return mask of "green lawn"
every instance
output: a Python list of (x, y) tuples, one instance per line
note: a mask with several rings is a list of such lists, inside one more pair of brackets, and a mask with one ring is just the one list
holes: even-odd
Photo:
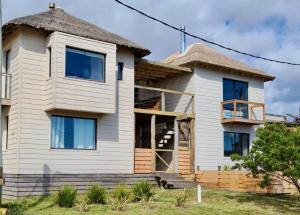
[(203, 190), (203, 202), (199, 205), (195, 204), (195, 194), (196, 190), (192, 189), (187, 190), (189, 198), (185, 207), (181, 208), (177, 208), (174, 206), (175, 196), (180, 194), (181, 190), (163, 190), (157, 189), (155, 198), (148, 209), (144, 209), (139, 203), (129, 203), (126, 210), (121, 212), (112, 211), (110, 205), (91, 205), (89, 212), (79, 212), (76, 208), (64, 209), (52, 204), (53, 197), (39, 197), (31, 198), (15, 201), (4, 201), (5, 205), (11, 209), (9, 214), (12, 215), (28, 214), (33, 215), (73, 215), (84, 214), (88, 215), (111, 214), (134, 214), (138, 215), (155, 214), (171, 215), (176, 214), (182, 214), (187, 215), (191, 214), (204, 215), (220, 214), (241, 215), (253, 214), (257, 215), (264, 214), (270, 214), (274, 215), (279, 214), (300, 214), (300, 200), (299, 196), (279, 196), (247, 194), (227, 191), (207, 190)]

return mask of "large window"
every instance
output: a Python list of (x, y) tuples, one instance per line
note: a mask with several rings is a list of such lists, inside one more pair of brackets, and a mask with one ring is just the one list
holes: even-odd
[(51, 116), (51, 148), (60, 149), (96, 149), (96, 120), (94, 119), (81, 118), (61, 116)]
[[(232, 99), (248, 101), (248, 83), (246, 82), (236, 80), (226, 79), (224, 77), (223, 82), (223, 99), (224, 101), (229, 100), (234, 100)], [(237, 116), (235, 117), (242, 118), (248, 118), (248, 106), (247, 104), (237, 103)], [(233, 104), (234, 103), (224, 104), (225, 118), (230, 118), (233, 116), (233, 112), (234, 108)]]
[(249, 134), (242, 133), (228, 132), (224, 132), (224, 156), (229, 156), (233, 154), (246, 155), (249, 153)]
[(105, 77), (105, 55), (98, 53), (83, 50), (72, 48), (67, 47), (66, 50), (66, 76), (69, 77), (73, 77), (91, 80), (102, 81), (104, 81)]

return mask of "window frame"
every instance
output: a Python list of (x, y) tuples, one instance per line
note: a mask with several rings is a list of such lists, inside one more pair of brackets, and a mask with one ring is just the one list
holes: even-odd
[[(123, 79), (124, 64), (124, 62), (118, 62), (117, 65), (117, 79), (118, 81), (122, 81)], [(121, 67), (121, 72), (119, 69), (119, 64)], [(119, 75), (120, 73), (120, 77)]]
[(52, 76), (52, 49), (50, 45), (48, 48), (47, 46), (48, 60), (48, 75), (50, 79)]
[(234, 134), (234, 142), (236, 139), (237, 134), (242, 135), (247, 135), (247, 154), (249, 154), (250, 150), (250, 134), (248, 133), (240, 132), (224, 131), (223, 134), (223, 153), (224, 157), (229, 157), (234, 154), (238, 154), (242, 156), (245, 156), (242, 154), (236, 153), (235, 151), (231, 151), (233, 152), (229, 155), (225, 155), (225, 135), (226, 133), (230, 134)]
[[(106, 53), (103, 53), (86, 49), (76, 47), (67, 45), (65, 47), (65, 76), (66, 78), (82, 80), (88, 81), (92, 81), (101, 83), (105, 83), (106, 81), (106, 59), (107, 57)], [(103, 80), (89, 79), (83, 78), (76, 76), (68, 76), (67, 73), (67, 49), (72, 49), (77, 50), (82, 52), (86, 52), (101, 55), (103, 55)]]
[[(50, 116), (50, 123), (51, 127), (50, 132), (50, 149), (57, 150), (74, 150), (78, 151), (79, 150), (92, 151), (96, 151), (97, 149), (97, 118), (83, 117), (72, 116), (64, 115), (58, 115), (54, 114)], [(94, 146), (96, 146), (92, 149), (76, 148), (58, 148), (52, 147), (52, 117), (58, 117), (71, 118), (84, 119), (93, 120), (95, 123), (95, 139)]]
[(223, 101), (225, 101), (227, 100), (224, 100), (225, 96), (224, 95), (225, 94), (224, 87), (224, 81), (232, 81), (234, 86), (233, 89), (234, 87), (234, 98), (232, 99), (237, 99), (236, 92), (236, 83), (240, 83), (247, 84), (247, 95), (246, 97), (248, 98), (244, 99), (244, 101), (248, 101), (249, 99), (249, 82), (245, 81), (238, 80), (234, 79), (226, 78), (224, 77), (223, 79)]

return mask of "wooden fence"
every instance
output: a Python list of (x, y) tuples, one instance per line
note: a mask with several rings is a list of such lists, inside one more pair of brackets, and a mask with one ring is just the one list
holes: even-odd
[(152, 149), (140, 148), (135, 148), (134, 168), (134, 172), (137, 173), (151, 173), (152, 171), (152, 167), (153, 163), (152, 160), (153, 156), (152, 155)]
[(244, 192), (267, 193), (297, 193), (296, 189), (290, 184), (279, 180), (274, 180), (270, 186), (264, 189), (262, 189), (259, 185), (262, 178), (253, 178), (249, 172), (245, 171), (197, 171), (196, 174), (196, 181), (206, 188), (219, 189), (226, 189), (234, 191)]

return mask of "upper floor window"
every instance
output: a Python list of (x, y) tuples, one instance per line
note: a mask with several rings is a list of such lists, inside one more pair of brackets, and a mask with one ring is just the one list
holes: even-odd
[(226, 79), (224, 77), (223, 82), (223, 101), (235, 99), (239, 100), (243, 100), (247, 101), (248, 99), (248, 83), (246, 82), (236, 80)]
[(249, 153), (249, 134), (232, 132), (224, 132), (224, 156), (230, 156), (233, 154), (237, 154), (245, 156), (246, 155)]
[(105, 77), (105, 55), (103, 54), (73, 48), (67, 47), (66, 50), (66, 76), (69, 77), (73, 77), (91, 80), (102, 81), (104, 81)]
[(51, 148), (60, 149), (96, 149), (96, 119), (83, 118), (64, 116), (51, 116)]
[(5, 60), (4, 63), (5, 69), (5, 73), (10, 73), (11, 59), (11, 54), (10, 50), (9, 50), (5, 52), (4, 59)]
[(117, 67), (117, 80), (123, 80), (123, 75), (124, 63), (122, 62), (118, 62)]

